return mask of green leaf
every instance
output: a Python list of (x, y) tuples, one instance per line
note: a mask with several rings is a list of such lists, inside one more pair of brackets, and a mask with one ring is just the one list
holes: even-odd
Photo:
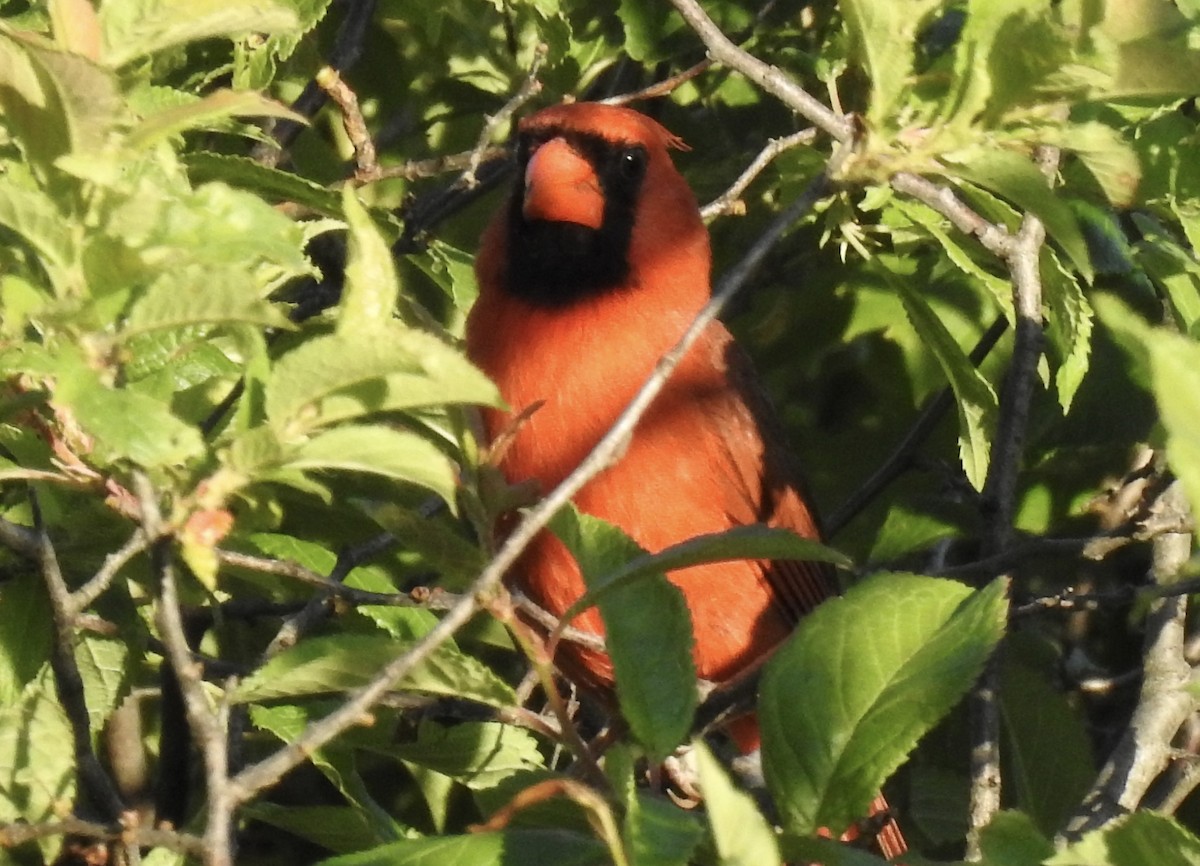
[(1119, 131), (1106, 124), (1097, 122), (1070, 124), (1064, 132), (1063, 146), (1075, 153), (1093, 176), (1103, 190), (1108, 201), (1116, 208), (1127, 208), (1135, 202), (1142, 175), (1141, 165), (1136, 153)]
[(329, 217), (342, 218), (341, 196), (319, 184), (295, 174), (266, 166), (248, 157), (211, 153), (204, 150), (182, 154), (183, 163), (187, 166), (189, 175), (195, 183), (219, 181), (270, 200), (293, 202)]
[(185, 4), (170, 0), (108, 0), (99, 9), (104, 38), (103, 62), (113, 68), (120, 67), (139, 57), (148, 56), (173, 46), (216, 37), (233, 37), (256, 32), (268, 34), (273, 32), (293, 30), (299, 25), (296, 15), (289, 5), (271, 0), (256, 0), (252, 3), (229, 3), (224, 0), (190, 0)]
[(640, 62), (654, 62), (661, 59), (663, 46), (675, 23), (669, 5), (647, 0), (620, 0), (617, 10), (617, 15), (624, 28), (625, 40), (623, 44), (631, 59)]
[(339, 427), (320, 433), (292, 450), (286, 458), (282, 468), (306, 471), (350, 471), (374, 474), (422, 486), (437, 494), (449, 503), (453, 503), (457, 481), (455, 468), (451, 460), (427, 440), (414, 433), (380, 425), (354, 425)]
[(839, 6), (847, 28), (871, 86), (871, 95), (867, 116), (869, 124), (881, 128), (893, 122), (896, 105), (911, 86), (916, 36), (931, 14), (944, 6), (944, 0), (847, 0)]
[(121, 341), (154, 330), (182, 328), (195, 325), (241, 323), (273, 328), (292, 329), (292, 325), (276, 305), (247, 291), (246, 278), (231, 269), (205, 270), (198, 267), (163, 272), (134, 304), (119, 334)]
[(0, 106), (10, 129), (23, 143), (28, 157), (45, 170), (60, 156), (72, 152), (94, 154), (106, 147), (109, 132), (121, 117), (121, 105), (118, 85), (112, 73), (82, 56), (50, 47), (32, 36), (0, 30), (0, 84)]
[(1023, 209), (1032, 212), (1042, 220), (1048, 234), (1063, 250), (1072, 264), (1090, 284), (1093, 274), (1086, 244), (1075, 215), (1065, 201), (1054, 194), (1044, 177), (1029, 158), (1008, 150), (978, 147), (962, 154), (942, 156), (944, 160), (953, 166), (953, 172), (948, 178), (955, 180), (956, 176), (1005, 197)]
[(492, 788), (517, 773), (546, 768), (537, 740), (529, 731), (509, 725), (491, 722), (461, 722), (447, 727), (427, 720), (420, 723), (416, 742), (395, 744), (387, 749), (387, 754), (436, 771), (459, 781), (473, 790)]
[(47, 664), (40, 676), (26, 688), (19, 702), (0, 710), (0, 822), (13, 823), (20, 821), (36, 823), (50, 819), (61, 802), (70, 801), (75, 792), (74, 751), (69, 745), (73, 739), (68, 720), (54, 696), (53, 679)]
[(1047, 866), (1153, 866), (1198, 866), (1200, 862), (1200, 840), (1173, 818), (1148, 811), (1140, 811), (1117, 819), (1104, 827), (1086, 834), (1083, 838), (1058, 851), (1042, 862)]
[(1068, 412), (1089, 368), (1094, 314), (1091, 306), (1076, 275), (1065, 268), (1053, 250), (1045, 248), (1039, 264), (1045, 303), (1049, 310), (1047, 328), (1050, 345), (1057, 357), (1058, 365), (1055, 375), (1055, 383), (1058, 399), (1064, 413)]
[(1011, 811), (1003, 811), (996, 814), (980, 834), (980, 848), (983, 856), (982, 861), (989, 866), (1026, 866), (1043, 863), (1055, 853), (1054, 845), (1035, 825), (1032, 819), (1023, 813)]
[[(957, 91), (944, 103), (953, 109), (951, 121), (968, 127), (983, 114), (997, 87), (1002, 87), (1022, 66), (1019, 55), (1020, 45), (1005, 44), (1001, 50), (995, 46), (1007, 30), (1017, 30), (1020, 25), (1015, 19), (1027, 20), (1032, 15), (1044, 15), (1049, 9), (1049, 0), (1019, 0), (1015, 2), (997, 3), (986, 0), (971, 0), (967, 5), (964, 24), (954, 51), (954, 76)], [(1005, 28), (1011, 22), (1018, 26)]]
[(758, 708), (766, 779), (787, 830), (808, 835), (825, 826), (836, 836), (865, 814), (884, 781), (903, 761), (916, 742), (942, 718), (970, 688), (1003, 632), (1006, 618), (1005, 583), (999, 579), (976, 593), (953, 581), (901, 574), (879, 574), (852, 588), (845, 596), (827, 601), (801, 622), (795, 634), (776, 652), (764, 669)]
[(359, 201), (352, 185), (343, 187), (342, 204), (349, 227), (348, 248), (345, 280), (336, 328), (338, 336), (368, 340), (387, 332), (389, 323), (394, 316), (400, 289), (394, 260), (390, 248)]
[(1139, 366), (1149, 361), (1151, 383), (1158, 405), (1163, 426), (1167, 432), (1166, 452), (1172, 469), (1182, 482), (1191, 502), (1200, 502), (1200, 343), (1163, 328), (1152, 328), (1134, 312), (1115, 298), (1102, 296), (1096, 299), (1097, 309), (1105, 323), (1119, 335), (1124, 335), (1141, 356), (1134, 359)]
[(125, 641), (86, 634), (81, 636), (75, 650), (76, 660), (83, 683), (90, 726), (94, 741), (98, 740), (109, 717), (127, 691), (127, 666), (129, 655), (129, 648)]
[(47, 592), (39, 575), (31, 573), (14, 575), (0, 583), (0, 609), (5, 612), (0, 618), (0, 708), (14, 706), (25, 688), (49, 660), (53, 644), (52, 613)]
[(561, 620), (566, 624), (584, 610), (602, 601), (628, 584), (653, 575), (661, 575), (671, 571), (705, 563), (753, 559), (813, 561), (830, 563), (843, 568), (852, 567), (852, 561), (843, 554), (814, 540), (801, 537), (791, 530), (758, 524), (736, 526), (721, 532), (697, 536), (653, 554), (643, 553), (604, 574), (603, 579), (563, 613)]
[(105, 386), (93, 376), (77, 375), (63, 381), (55, 395), (55, 402), (69, 407), (84, 430), (94, 438), (94, 456), (104, 464), (126, 459), (139, 466), (150, 469), (182, 464), (205, 453), (205, 445), (199, 430), (176, 417), (164, 403), (133, 391), (112, 389)]
[(371, 850), (323, 860), (317, 866), (463, 866), (511, 866), (515, 864), (552, 864), (556, 866), (605, 866), (611, 862), (606, 848), (598, 839), (565, 830), (533, 828), (512, 828), (501, 832), (485, 832), (466, 835), (434, 837), (399, 841)]
[(691, 861), (691, 856), (703, 836), (703, 830), (695, 817), (669, 801), (646, 792), (636, 791), (628, 801), (624, 829), (626, 846), (637, 866), (687, 866)]
[(959, 420), (959, 449), (963, 467), (969, 481), (977, 489), (982, 489), (987, 475), (991, 438), (998, 413), (998, 399), (991, 386), (954, 340), (951, 334), (921, 295), (904, 280), (895, 280), (891, 283), (898, 289), (907, 314), (917, 332), (936, 358), (952, 388)]
[(147, 148), (167, 138), (192, 129), (205, 128), (231, 117), (249, 116), (286, 118), (304, 124), (307, 120), (280, 103), (256, 92), (219, 89), (196, 101), (158, 111), (144, 118), (131, 130), (127, 139), (129, 145), (134, 148)]
[(780, 866), (781, 860), (778, 841), (770, 824), (759, 810), (753, 798), (735, 787), (724, 769), (701, 740), (695, 740), (693, 744), (706, 811), (721, 866)]
[(370, 340), (351, 334), (334, 334), (311, 339), (276, 362), (266, 389), (266, 413), (278, 430), (305, 430), (367, 415), (434, 405), (461, 403), (499, 405), (500, 399), (495, 386), (457, 351), (430, 334), (410, 329), (394, 321), (374, 331)]
[(1017, 635), (1005, 648), (999, 703), (1005, 738), (1003, 753), (1006, 764), (1005, 778), (1013, 785), (1017, 802), (1043, 832), (1053, 836), (1077, 808), (1095, 775), (1090, 742), (1083, 724), (1065, 696), (1051, 685), (1034, 665), (1029, 652)]
[(42, 265), (49, 276), (57, 294), (66, 295), (70, 289), (77, 289), (79, 279), (75, 272), (78, 266), (79, 252), (74, 233), (64, 231), (65, 215), (61, 213), (50, 198), (39, 191), (22, 187), (6, 177), (0, 177), (0, 224), (24, 239), (39, 257)]
[[(660, 573), (644, 572), (638, 581), (626, 581), (619, 589), (599, 597), (598, 606), (606, 631), (606, 647), (611, 657), (621, 711), (636, 738), (647, 750), (652, 761), (662, 761), (689, 733), (698, 698), (692, 651), (693, 637), (690, 617), (682, 592)], [(575, 557), (589, 590), (606, 584), (608, 575), (645, 552), (618, 527), (579, 511), (570, 504), (557, 513), (549, 527)]]
[(280, 829), (334, 852), (360, 851), (378, 844), (379, 838), (371, 824), (358, 809), (346, 806), (319, 806), (290, 804), (284, 805), (261, 801), (243, 807), (244, 814), (252, 819)]
[[(339, 634), (309, 638), (273, 658), (240, 683), (232, 697), (236, 702), (258, 702), (303, 695), (346, 692), (367, 684), (377, 672), (409, 649), (411, 645), (386, 635)], [(481, 662), (443, 645), (399, 683), (397, 689), (463, 698), (498, 707), (512, 706), (515, 700), (513, 690)]]

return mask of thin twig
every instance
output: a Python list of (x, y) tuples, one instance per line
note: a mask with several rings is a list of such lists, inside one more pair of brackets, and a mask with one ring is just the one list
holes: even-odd
[(488, 146), (481, 151), (477, 149), (421, 160), (411, 160), (398, 165), (381, 167), (376, 179), (402, 178), (408, 180), (414, 180), (451, 172), (468, 170), (474, 163), (476, 170), (482, 163), (497, 159), (508, 158), (509, 148), (502, 146)]
[(157, 539), (150, 548), (152, 568), (159, 581), (159, 590), (154, 619), (166, 651), (164, 663), (169, 663), (181, 690), (190, 731), (200, 746), (206, 771), (207, 809), (204, 839), (204, 866), (232, 866), (234, 861), (232, 824), (237, 801), (231, 796), (228, 775), (227, 708), (223, 703), (214, 708), (210, 704), (202, 678), (202, 668), (193, 658), (182, 616), (174, 566), (170, 554), (170, 539), (162, 535), (162, 519), (155, 491), (145, 474), (137, 473), (134, 477), (135, 490), (141, 507), (144, 531), (147, 537)]
[(30, 824), (13, 823), (0, 826), (0, 848), (9, 849), (37, 840), (59, 836), (75, 836), (127, 845), (133, 847), (162, 847), (198, 858), (202, 856), (204, 849), (203, 841), (195, 835), (165, 829), (132, 825), (98, 823), (70, 817), (51, 822)]
[(660, 97), (670, 93), (683, 84), (701, 74), (711, 67), (713, 61), (709, 58), (705, 58), (687, 69), (667, 78), (650, 85), (637, 91), (608, 97), (598, 101), (604, 104), (615, 105), (627, 105), (631, 103)]
[(56, 691), (61, 705), (68, 718), (72, 732), (72, 744), (78, 773), (89, 798), (106, 820), (117, 821), (126, 808), (115, 784), (100, 763), (93, 749), (90, 722), (83, 681), (75, 656), (77, 641), (75, 618), (76, 612), (53, 545), (43, 524), (41, 510), (36, 496), (31, 489), (29, 496), (38, 545), (38, 561), (51, 604), (55, 633), (51, 662)]
[(533, 60), (526, 78), (518, 92), (511, 98), (493, 115), (487, 116), (476, 146), (472, 151), (468, 162), (468, 166), (457, 184), (471, 190), (478, 184), (477, 173), (491, 147), (492, 140), (498, 130), (507, 123), (518, 110), (540, 92), (542, 85), (537, 76), (548, 55), (549, 47), (543, 43), (536, 46)]
[[(1016, 320), (1014, 346), (1000, 400), (999, 416), (981, 499), (984, 524), (983, 549), (986, 556), (1005, 552), (1012, 540), (1017, 485), (1034, 389), (1038, 380), (1037, 367), (1043, 351), (1042, 289), (1039, 264), (1045, 240), (1045, 226), (1035, 214), (1026, 212), (1014, 241), (1009, 245), (1006, 258), (1013, 287), (1013, 303)], [(971, 727), (971, 779), (967, 860), (980, 860), (979, 833), (1001, 809), (1000, 725), (998, 700), (1001, 644), (994, 653), (969, 700)], [(1046, 176), (1055, 174), (1061, 153), (1055, 148), (1042, 147), (1036, 157)]]
[(726, 36), (701, 7), (698, 0), (671, 0), (672, 4), (705, 45), (712, 59), (740, 72), (764, 90), (770, 93), (838, 141), (843, 142), (850, 139), (853, 133), (852, 124), (844, 117), (840, 116), (808, 93), (780, 69), (766, 63), (742, 49)]
[(140, 528), (135, 531), (121, 548), (105, 557), (104, 563), (94, 576), (72, 594), (72, 603), (76, 611), (86, 610), (109, 588), (119, 572), (130, 560), (147, 549), (149, 544), (144, 532)]
[(314, 80), (338, 106), (344, 128), (353, 148), (356, 164), (355, 180), (360, 183), (367, 183), (378, 179), (379, 169), (375, 146), (361, 111), (357, 96), (353, 90), (342, 80), (337, 70), (330, 66), (325, 66), (319, 71)]
[(701, 208), (701, 217), (708, 222), (718, 216), (729, 214), (738, 215), (745, 212), (745, 206), (740, 197), (758, 175), (779, 155), (797, 146), (811, 144), (816, 138), (816, 129), (809, 128), (778, 139), (770, 139), (767, 144), (727, 190), (711, 202)]

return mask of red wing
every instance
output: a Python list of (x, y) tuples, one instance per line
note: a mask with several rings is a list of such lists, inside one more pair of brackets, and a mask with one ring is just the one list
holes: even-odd
[[(764, 522), (771, 526), (787, 528), (803, 537), (820, 540), (821, 534), (817, 518), (807, 496), (797, 467), (784, 446), (784, 438), (767, 397), (759, 385), (749, 359), (732, 340), (721, 325), (720, 330), (724, 365), (738, 408), (721, 416), (731, 418), (730, 428), (721, 432), (726, 442), (725, 457), (740, 483), (729, 486), (735, 498), (729, 504), (732, 519), (737, 523)], [(779, 606), (793, 624), (838, 590), (832, 567), (824, 563), (793, 560), (779, 560), (771, 563), (764, 574)], [(758, 447), (745, 447), (748, 441), (757, 440)]]

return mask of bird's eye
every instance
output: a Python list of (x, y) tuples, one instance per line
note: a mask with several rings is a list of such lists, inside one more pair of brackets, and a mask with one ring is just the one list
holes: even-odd
[(622, 177), (627, 180), (633, 182), (640, 180), (645, 173), (647, 161), (647, 154), (644, 148), (640, 146), (634, 146), (622, 149), (618, 155), (618, 168)]

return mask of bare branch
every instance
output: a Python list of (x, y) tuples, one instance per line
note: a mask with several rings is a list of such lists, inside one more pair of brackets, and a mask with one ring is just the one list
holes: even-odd
[(12, 551), (28, 559), (36, 561), (40, 558), (41, 546), (37, 532), (25, 526), (0, 518), (0, 543)]
[(325, 66), (320, 70), (315, 78), (316, 83), (339, 107), (343, 125), (354, 151), (357, 169), (355, 179), (362, 184), (378, 179), (379, 169), (375, 146), (361, 111), (357, 96), (354, 92), (341, 78), (337, 70), (330, 66)]
[(75, 621), (76, 612), (53, 545), (42, 522), (42, 513), (36, 496), (31, 490), (29, 497), (34, 519), (40, 570), (48, 592), (54, 621), (55, 635), (51, 661), (57, 695), (71, 725), (74, 756), (81, 781), (94, 806), (110, 821), (117, 821), (127, 808), (112, 780), (100, 763), (93, 749), (89, 717), (82, 678), (75, 657), (77, 641)]
[(0, 848), (9, 849), (40, 839), (62, 836), (74, 836), (137, 847), (163, 847), (198, 858), (203, 855), (204, 845), (200, 838), (190, 834), (130, 824), (104, 824), (68, 817), (57, 821), (35, 824), (12, 823), (0, 827)]
[(121, 569), (136, 556), (147, 549), (149, 544), (143, 530), (137, 529), (119, 550), (106, 556), (103, 565), (90, 580), (72, 594), (72, 603), (76, 611), (84, 611), (97, 600), (109, 587)]
[(698, 63), (670, 77), (637, 91), (609, 97), (599, 101), (604, 104), (617, 105), (627, 105), (634, 102), (660, 97), (670, 93), (681, 85), (701, 74), (711, 67), (712, 59), (706, 58)]
[(740, 48), (729, 39), (703, 10), (698, 0), (671, 0), (672, 4), (705, 45), (712, 59), (740, 72), (761, 88), (775, 96), (810, 122), (838, 141), (846, 141), (853, 136), (852, 124), (844, 117), (840, 116), (807, 92), (781, 70), (766, 63)]
[[(1197, 711), (1197, 700), (1188, 689), (1192, 671), (1185, 657), (1186, 596), (1171, 595), (1153, 603), (1146, 621), (1143, 680), (1137, 706), (1122, 738), (1084, 800), (1080, 810), (1063, 831), (1062, 840), (1072, 839), (1121, 815), (1141, 807), (1149, 788), (1177, 755), (1171, 744), (1181, 726)], [(1188, 532), (1162, 534), (1154, 541), (1153, 578), (1166, 589), (1190, 559), (1193, 538)], [(1182, 524), (1190, 519), (1190, 509), (1180, 483), (1175, 481), (1158, 500), (1157, 507)]]
[(169, 663), (181, 690), (190, 730), (200, 747), (206, 770), (207, 810), (204, 838), (204, 866), (232, 866), (234, 861), (232, 823), (236, 802), (230, 795), (228, 779), (227, 705), (221, 704), (213, 708), (206, 693), (200, 664), (193, 660), (182, 617), (174, 566), (170, 558), (169, 539), (162, 534), (162, 519), (155, 491), (145, 475), (138, 472), (134, 478), (136, 494), (140, 503), (145, 536), (156, 540), (150, 548), (152, 567), (161, 584), (155, 611), (155, 623), (166, 650), (165, 663)]
[(718, 216), (729, 214), (738, 215), (745, 212), (745, 206), (740, 197), (758, 175), (778, 156), (791, 148), (812, 143), (816, 137), (816, 130), (809, 128), (778, 139), (771, 139), (750, 164), (727, 190), (711, 202), (701, 208), (701, 217), (708, 222)]
[(537, 76), (548, 55), (549, 47), (543, 43), (536, 47), (533, 61), (525, 81), (516, 94), (505, 103), (498, 112), (487, 117), (476, 146), (471, 153), (467, 169), (460, 178), (459, 185), (472, 190), (478, 183), (477, 172), (490, 148), (491, 142), (497, 131), (524, 105), (541, 91), (541, 83)]

